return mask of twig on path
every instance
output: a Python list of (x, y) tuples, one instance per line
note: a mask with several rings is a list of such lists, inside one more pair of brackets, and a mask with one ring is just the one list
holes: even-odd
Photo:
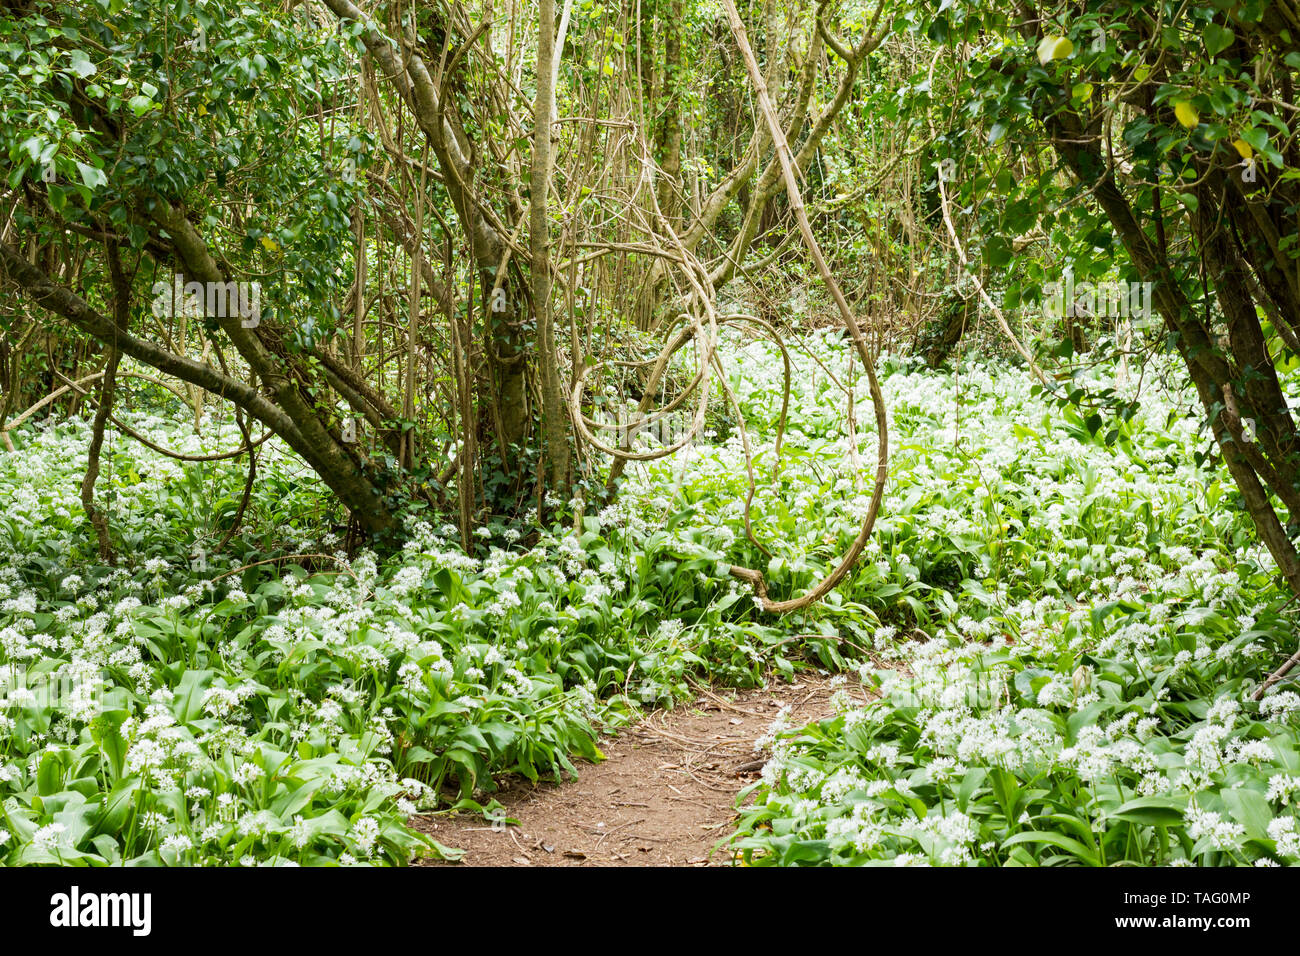
[(717, 705), (723, 709), (755, 717), (763, 717), (767, 715), (737, 707), (707, 689), (701, 688), (701, 692), (706, 696), (712, 699)]
[(644, 817), (631, 821), (614, 828), (604, 830), (602, 835), (595, 845), (593, 850), (598, 850), (606, 838), (613, 833), (631, 826), (644, 822), (646, 818)]

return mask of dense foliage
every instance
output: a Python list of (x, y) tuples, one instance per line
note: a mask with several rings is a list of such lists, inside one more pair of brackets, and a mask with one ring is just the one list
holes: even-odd
[(502, 775), (563, 780), (600, 755), (600, 736), (713, 682), (756, 688), (815, 668), (874, 696), (802, 729), (781, 718), (758, 747), (767, 762), (723, 843), (745, 864), (1260, 864), (1300, 862), (1300, 707), (1291, 667), (1300, 582), (1300, 161), (1296, 3), (886, 0), (304, 0), (0, 0), (0, 862), (7, 864), (394, 864), (459, 854), (411, 824), (417, 814), (491, 813)]
[[(802, 730), (778, 726), (756, 802), (743, 811), (738, 847), (749, 862), (1284, 862), (1297, 853), (1292, 807), (1300, 779), (1300, 704), (1292, 690), (1241, 702), (1291, 635), (1293, 616), (1220, 473), (1189, 463), (1198, 428), (1181, 391), (1151, 388), (1113, 446), (1042, 398), (1022, 371), (978, 364), (941, 374), (890, 358), (886, 378), (899, 445), (880, 533), (851, 584), (803, 620), (764, 622), (743, 587), (718, 575), (717, 564), (756, 560), (740, 528), (744, 462), (738, 434), (632, 474), (619, 505), (526, 541), (511, 527), (483, 528), (474, 558), (446, 540), (447, 529), (415, 521), (407, 547), (390, 557), (330, 555), (338, 541), (316, 535), (322, 491), (276, 450), (259, 485), (260, 533), (229, 554), (208, 554), (191, 531), (219, 525), (243, 478), (229, 463), (177, 465), (113, 435), (110, 506), (133, 557), (118, 569), (99, 564), (69, 489), (84, 460), (85, 425), (55, 422), (23, 434), (17, 453), (3, 458), (5, 557), (0, 624), (4, 657), (4, 850), (6, 862), (403, 862), (417, 851), (448, 852), (403, 826), (415, 811), (490, 806), (491, 773), (563, 774), (577, 757), (596, 757), (595, 732), (687, 692), (684, 682), (710, 675), (742, 685), (807, 666), (849, 669), (882, 699)], [(801, 375), (778, 479), (755, 497), (752, 520), (774, 587), (796, 588), (822, 571), (853, 533), (865, 498), (843, 419), (845, 395), (825, 376)], [(770, 463), (780, 403), (780, 357), (767, 343), (734, 339), (732, 385), (749, 418), (757, 466)], [(202, 441), (157, 418), (140, 417), (135, 427), (196, 453), (236, 440), (234, 428), (209, 426)], [(819, 334), (797, 344), (835, 368), (848, 361), (844, 345)], [(318, 557), (259, 565), (276, 554)]]
[[(741, 826), (743, 859), (764, 863), (907, 864), (1272, 864), (1297, 862), (1296, 798), (1300, 788), (1300, 696), (1290, 689), (1249, 700), (1270, 662), (1293, 643), (1295, 615), (1269, 556), (1253, 543), (1234, 490), (1216, 472), (1192, 465), (1199, 430), (1187, 413), (1194, 399), (1178, 390), (1149, 389), (1111, 446), (1074, 412), (1060, 417), (1021, 373), (975, 365), (939, 389), (931, 373), (895, 373), (888, 380), (904, 449), (895, 462), (893, 493), (873, 571), (866, 568), (851, 593), (887, 621), (872, 636), (873, 659), (858, 674), (880, 699), (864, 708), (845, 698), (838, 716), (806, 728), (773, 727), (771, 760)], [(1080, 383), (1093, 392), (1114, 386), (1106, 377)], [(909, 589), (918, 597), (904, 612), (896, 602)]]

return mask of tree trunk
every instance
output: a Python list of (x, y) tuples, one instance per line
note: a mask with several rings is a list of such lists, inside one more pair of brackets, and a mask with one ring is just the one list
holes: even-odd
[(561, 382), (552, 308), (552, 273), (549, 245), (548, 195), (553, 163), (551, 134), (554, 105), (555, 17), (554, 0), (540, 0), (536, 98), (534, 112), (534, 136), (530, 183), (529, 229), (533, 307), (536, 329), (536, 361), (541, 381), (541, 418), (543, 471), (547, 485), (558, 495), (567, 497), (571, 460), (567, 410)]

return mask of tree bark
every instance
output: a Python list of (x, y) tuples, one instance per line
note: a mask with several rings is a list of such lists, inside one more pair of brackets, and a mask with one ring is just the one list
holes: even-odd
[(552, 129), (554, 104), (555, 24), (554, 0), (539, 0), (539, 37), (537, 67), (537, 86), (534, 113), (534, 135), (530, 182), (529, 230), (533, 309), (536, 328), (536, 361), (541, 381), (541, 419), (543, 468), (546, 484), (557, 494), (567, 498), (571, 463), (567, 408), (561, 382), (552, 308), (552, 270), (549, 247), (548, 196), (553, 164)]
[(379, 533), (392, 529), (395, 520), (377, 490), (361, 470), (360, 464), (335, 449), (322, 449), (321, 437), (333, 441), (300, 396), (291, 395), (301, 419), (277, 402), (287, 380), (268, 397), (255, 388), (202, 363), (175, 354), (118, 328), (114, 321), (96, 311), (77, 294), (55, 282), (7, 243), (0, 242), (0, 266), (35, 303), (62, 317), (87, 334), (152, 367), (240, 405), (306, 459), (326, 483), (369, 531)]
[[(100, 470), (100, 457), (106, 425), (111, 414), (115, 395), (116, 376), (121, 354), (115, 343), (108, 345), (106, 367), (100, 383), (100, 395), (92, 427), (92, 436), (88, 451), (87, 466), (81, 487), (81, 500), (88, 519), (96, 535), (100, 559), (112, 563), (113, 552), (106, 514), (96, 505), (94, 493)], [(113, 296), (114, 321), (117, 328), (125, 332), (129, 325), (131, 291), (129, 282), (122, 269), (119, 247), (115, 241), (110, 240), (105, 245)]]

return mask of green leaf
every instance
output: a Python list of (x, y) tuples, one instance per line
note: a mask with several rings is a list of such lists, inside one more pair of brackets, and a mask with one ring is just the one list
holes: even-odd
[(1236, 37), (1232, 30), (1215, 24), (1209, 24), (1204, 27), (1202, 34), (1207, 51), (1211, 57), (1216, 56), (1232, 44)]
[(118, 777), (122, 774), (127, 748), (127, 743), (121, 734), (119, 728), (128, 715), (125, 710), (114, 710), (100, 715), (90, 728), (92, 739), (96, 742), (111, 768), (113, 777)]
[(135, 794), (140, 785), (139, 777), (130, 777), (119, 782), (103, 800), (101, 812), (94, 826), (94, 833), (115, 835), (124, 830), (128, 817), (135, 805)]
[(1256, 151), (1261, 152), (1267, 152), (1269, 149), (1269, 138), (1266, 131), (1257, 127), (1252, 126), (1242, 131), (1240, 139)]
[(1013, 251), (1009, 242), (1001, 236), (994, 236), (989, 239), (984, 248), (985, 258), (989, 265), (994, 268), (1001, 268), (1009, 264), (1013, 257)]
[(37, 778), (38, 792), (43, 796), (53, 795), (61, 789), (64, 768), (61, 754), (57, 752), (48, 753), (41, 759), (38, 769)]
[(173, 702), (173, 710), (179, 722), (186, 723), (193, 720), (202, 713), (202, 697), (214, 674), (212, 670), (187, 670), (181, 677)]
[(1177, 826), (1183, 823), (1186, 800), (1167, 796), (1149, 796), (1131, 800), (1120, 806), (1110, 817), (1116, 819), (1153, 826)]
[(82, 181), (88, 189), (94, 190), (107, 184), (107, 178), (103, 171), (94, 167), (82, 163), (78, 161), (76, 165)]
[(1043, 831), (1026, 831), (1017, 834), (1004, 841), (1001, 845), (1003, 849), (1016, 845), (1026, 843), (1040, 843), (1058, 847), (1066, 850), (1079, 859), (1093, 866), (1100, 865), (1100, 860), (1094, 852), (1079, 841), (1058, 833)]
[(86, 53), (82, 50), (78, 49), (73, 49), (70, 55), (71, 61), (70, 66), (73, 72), (80, 78), (84, 79), (96, 73), (97, 68), (89, 59)]
[(1267, 829), (1274, 815), (1265, 796), (1258, 791), (1243, 788), (1221, 790), (1221, 796), (1233, 819), (1245, 827), (1248, 837), (1255, 839), (1268, 839)]

